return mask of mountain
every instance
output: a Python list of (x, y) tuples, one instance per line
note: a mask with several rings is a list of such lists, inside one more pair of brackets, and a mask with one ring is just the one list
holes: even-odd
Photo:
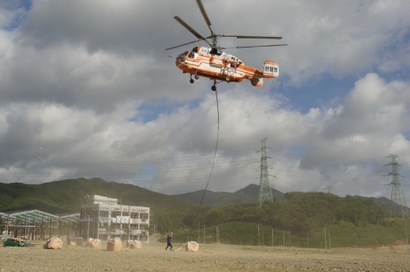
[[(376, 204), (380, 206), (384, 206), (388, 211), (392, 211), (393, 213), (400, 214), (402, 213), (402, 206), (399, 205), (389, 199), (385, 197), (380, 197), (376, 198), (374, 197), (370, 197), (354, 196), (356, 197), (364, 199), (369, 199), (373, 201)], [(410, 215), (410, 208), (406, 207), (403, 207), (404, 212), (408, 213), (406, 214), (409, 215)]]
[(153, 217), (161, 215), (169, 221), (172, 222), (172, 216), (181, 213), (193, 212), (197, 208), (197, 204), (180, 198), (155, 192), (130, 184), (125, 184), (114, 182), (109, 182), (98, 178), (90, 179), (79, 178), (59, 181), (55, 181), (36, 185), (31, 184), (15, 183), (8, 184), (0, 183), (0, 212), (7, 212), (36, 209), (54, 214), (79, 213), (83, 202), (86, 196), (95, 194), (118, 199), (119, 203), (126, 205), (148, 206), (151, 207)]
[[(118, 199), (123, 205), (134, 205), (147, 206), (151, 207), (152, 215), (157, 225), (181, 225), (183, 216), (194, 212), (197, 208), (204, 194), (204, 190), (175, 195), (166, 195), (148, 190), (135, 185), (112, 182), (105, 181), (99, 178), (88, 179), (80, 178), (57, 181), (34, 185), (32, 184), (14, 183), (8, 184), (0, 183), (0, 212), (7, 212), (36, 209), (55, 214), (78, 213), (86, 195), (91, 195), (95, 194)], [(202, 204), (203, 207), (210, 207), (229, 204), (252, 202), (257, 203), (259, 198), (260, 185), (251, 184), (243, 188), (232, 193), (224, 192), (220, 192), (206, 191)], [(400, 206), (392, 202), (386, 198), (369, 198), (358, 196), (354, 196), (361, 198), (370, 199), (380, 206), (385, 206), (388, 211), (392, 207), (395, 212), (401, 212)], [(285, 194), (275, 189), (272, 189), (273, 197), (279, 200), (285, 200)], [(410, 214), (410, 209), (407, 208), (407, 213)]]
[[(224, 192), (220, 192), (206, 191), (202, 204), (203, 206), (207, 206), (209, 207), (221, 205), (248, 202), (258, 202), (260, 189), (260, 186), (255, 184), (251, 184), (246, 187), (232, 193)], [(197, 191), (183, 194), (178, 194), (174, 196), (197, 203), (200, 203), (205, 190), (201, 190)], [(272, 193), (274, 198), (281, 200), (286, 200), (283, 193), (277, 190), (272, 188)]]
[[(232, 193), (226, 192), (220, 192), (206, 191), (202, 204), (204, 206), (210, 207), (223, 205), (230, 204), (242, 203), (247, 202), (253, 202), (257, 203), (259, 198), (260, 186), (255, 184), (251, 184), (246, 187)], [(389, 199), (385, 197), (365, 197), (356, 195), (356, 197), (363, 199), (370, 199), (376, 204), (380, 206), (384, 206), (389, 212), (391, 210), (395, 213), (401, 214), (401, 206), (393, 202)], [(174, 195), (174, 196), (193, 202), (200, 203), (204, 192), (204, 190), (198, 190), (200, 191), (191, 192), (183, 194), (178, 194)], [(286, 201), (285, 194), (273, 188), (272, 189), (273, 197), (277, 199), (282, 201)], [(410, 208), (404, 208), (407, 212), (410, 216)]]

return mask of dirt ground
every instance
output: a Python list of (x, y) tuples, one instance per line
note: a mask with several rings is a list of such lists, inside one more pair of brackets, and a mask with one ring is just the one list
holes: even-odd
[(42, 249), (43, 242), (34, 242), (35, 246), (22, 248), (10, 247), (0, 247), (0, 272), (13, 271), (197, 271), (333, 271), (410, 271), (410, 252), (408, 246), (404, 245), (369, 248), (353, 248), (311, 249), (280, 247), (237, 246), (218, 244), (199, 244), (199, 252), (186, 252), (183, 245), (174, 244), (174, 251), (164, 250), (166, 244), (154, 243), (144, 243), (140, 249), (133, 249), (123, 248), (120, 252), (106, 251), (106, 244), (103, 243), (102, 249), (95, 249), (78, 246), (68, 246), (64, 245), (62, 249)]

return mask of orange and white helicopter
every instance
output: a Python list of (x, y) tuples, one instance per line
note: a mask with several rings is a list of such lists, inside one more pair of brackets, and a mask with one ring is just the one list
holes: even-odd
[(275, 78), (279, 76), (279, 67), (277, 63), (269, 60), (265, 61), (261, 70), (244, 64), (242, 60), (221, 50), (226, 49), (235, 49), (280, 46), (285, 46), (288, 44), (279, 44), (246, 46), (226, 47), (219, 47), (217, 44), (219, 37), (228, 37), (240, 39), (282, 39), (282, 37), (268, 36), (254, 36), (238, 35), (216, 34), (212, 30), (210, 21), (202, 4), (201, 0), (196, 0), (200, 10), (211, 33), (211, 35), (206, 38), (202, 36), (180, 18), (177, 16), (173, 17), (177, 21), (195, 36), (199, 39), (197, 40), (168, 48), (164, 50), (169, 50), (173, 49), (201, 41), (205, 41), (210, 47), (197, 46), (178, 55), (175, 62), (176, 66), (184, 72), (190, 74), (190, 83), (194, 83), (193, 75), (196, 80), (200, 77), (206, 77), (214, 81), (214, 83), (211, 89), (216, 92), (216, 84), (223, 82), (240, 82), (247, 78), (253, 86), (263, 86), (263, 78)]

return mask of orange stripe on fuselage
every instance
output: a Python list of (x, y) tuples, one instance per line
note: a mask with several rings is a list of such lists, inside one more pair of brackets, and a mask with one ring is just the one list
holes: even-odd
[[(183, 62), (180, 62), (178, 58), (176, 60), (176, 66), (184, 72), (186, 73), (195, 74), (206, 77), (219, 79), (226, 80), (227, 74), (223, 74), (224, 69), (228, 68), (221, 59), (215, 59), (215, 63), (213, 63), (212, 58), (200, 55), (197, 55), (196, 58), (189, 58), (185, 56)], [(235, 72), (229, 76), (230, 81), (236, 82), (240, 82), (244, 79), (251, 79), (256, 77), (260, 78), (264, 78), (262, 71), (246, 65), (241, 64), (236, 68), (236, 72)], [(212, 68), (218, 71), (211, 71)], [(203, 65), (209, 67), (200, 67)]]

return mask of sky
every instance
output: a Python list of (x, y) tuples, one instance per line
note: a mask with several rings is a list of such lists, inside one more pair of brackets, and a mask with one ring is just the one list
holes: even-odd
[[(391, 198), (390, 153), (398, 156), (400, 179), (405, 197), (410, 202), (410, 18), (410, 0), (342, 1), (202, 0), (214, 32), (221, 34), (282, 36), (287, 46), (234, 50), (227, 51), (249, 65), (260, 69), (266, 59), (278, 62), (281, 75), (276, 79), (265, 79), (263, 87), (253, 87), (248, 80), (238, 83), (219, 83), (217, 92), (211, 91), (212, 81), (203, 77), (191, 84), (188, 76), (175, 67), (175, 57), (180, 53), (204, 42), (166, 51), (170, 47), (198, 39), (172, 18), (177, 15), (203, 36), (211, 35), (195, 0), (160, 1), (126, 0), (111, 1), (105, 0), (7, 0), (0, 3), (0, 182), (35, 184), (67, 179), (100, 177), (105, 180), (132, 184), (163, 194), (180, 194), (204, 189), (209, 180), (208, 190), (219, 192), (233, 192), (260, 181), (261, 141), (266, 137), (270, 184), (280, 192), (301, 191), (330, 191), (338, 196), (353, 195)], [(272, 40), (243, 40), (222, 37), (218, 44), (223, 47), (246, 45), (272, 44)]]

